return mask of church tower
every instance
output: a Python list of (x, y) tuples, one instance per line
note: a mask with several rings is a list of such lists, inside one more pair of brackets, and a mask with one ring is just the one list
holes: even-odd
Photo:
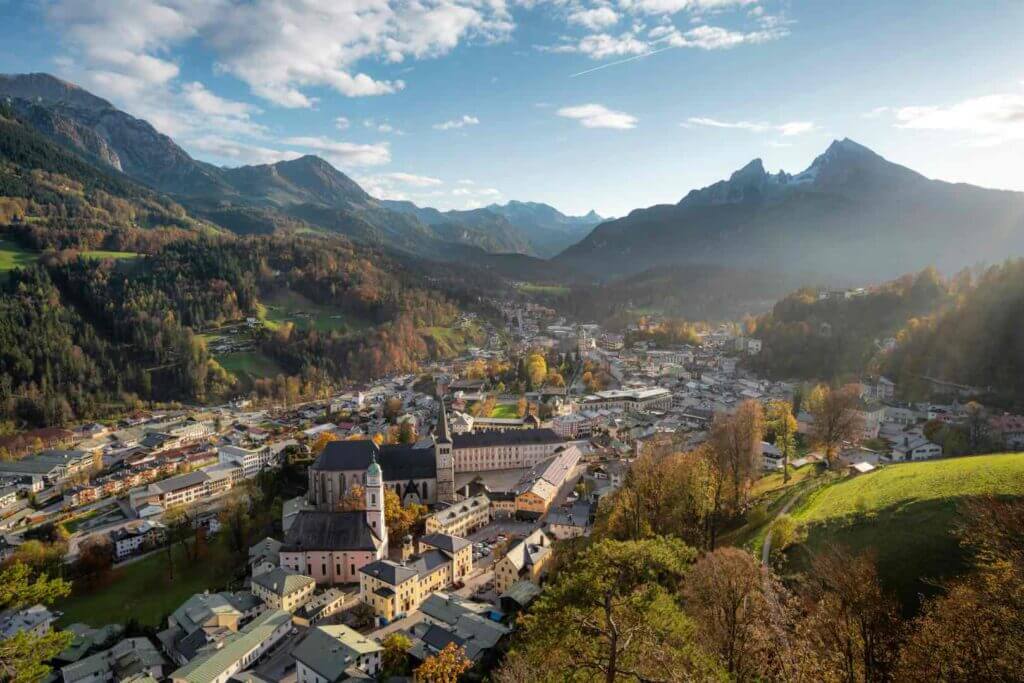
[(376, 536), (382, 540), (383, 547), (386, 549), (388, 542), (387, 530), (385, 521), (384, 502), (384, 489), (382, 471), (376, 459), (375, 452), (371, 457), (371, 461), (366, 471), (365, 494), (365, 507), (367, 523)]
[(453, 452), (453, 442), (450, 435), (445, 406), (443, 397), (439, 397), (440, 407), (437, 427), (434, 434), (436, 467), (437, 491), (437, 501), (450, 503), (455, 502), (455, 485)]

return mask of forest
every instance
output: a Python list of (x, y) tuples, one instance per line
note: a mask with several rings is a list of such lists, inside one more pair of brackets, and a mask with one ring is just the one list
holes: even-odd
[(772, 378), (820, 379), (827, 381), (854, 379), (866, 371), (887, 338), (894, 338), (907, 321), (917, 316), (928, 315), (951, 302), (970, 282), (969, 273), (963, 272), (948, 282), (931, 268), (849, 296), (820, 298), (817, 290), (809, 288), (800, 289), (777, 302), (771, 311), (748, 323), (748, 333), (762, 340), (762, 352), (747, 361), (753, 371)]
[(344, 381), (412, 370), (439, 350), (426, 343), (419, 329), (451, 325), (461, 306), (474, 304), (462, 281), (429, 276), (424, 267), (351, 242), (342, 236), (305, 229), (269, 235), (236, 235), (188, 214), (183, 207), (111, 170), (101, 169), (43, 138), (0, 109), (0, 235), (0, 239), (39, 256), (32, 265), (0, 274), (0, 422), (26, 426), (61, 425), (73, 420), (102, 418), (138, 401), (204, 401), (236, 394), (235, 379), (212, 358), (200, 333), (227, 323), (260, 316), (261, 296), (287, 289), (366, 323), (365, 329), (347, 334), (296, 328), (288, 323), (258, 332), (258, 345), (290, 375), (265, 383), (261, 390), (268, 394), (318, 391)]

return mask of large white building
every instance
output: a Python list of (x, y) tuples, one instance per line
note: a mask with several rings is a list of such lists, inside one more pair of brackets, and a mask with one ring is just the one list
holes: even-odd
[(218, 450), (218, 462), (227, 465), (233, 465), (241, 467), (244, 478), (253, 478), (262, 470), (277, 464), (276, 455), (269, 446), (264, 446), (258, 449), (251, 450), (235, 446), (220, 446)]
[(584, 398), (583, 403), (585, 407), (594, 409), (627, 410), (639, 411), (648, 410), (665, 410), (672, 407), (672, 393), (666, 389), (659, 387), (650, 387), (648, 388), (612, 390), (601, 391)]

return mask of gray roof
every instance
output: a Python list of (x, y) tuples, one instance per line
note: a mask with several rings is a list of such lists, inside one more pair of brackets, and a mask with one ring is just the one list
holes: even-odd
[(434, 619), (454, 626), (462, 615), (469, 614), (477, 614), (491, 610), (491, 606), (486, 604), (473, 602), (454, 593), (434, 592), (425, 599), (419, 608), (422, 613)]
[(439, 550), (429, 550), (416, 557), (410, 559), (407, 563), (409, 567), (414, 569), (421, 576), (425, 576), (449, 564), (451, 560), (446, 554)]
[(334, 512), (310, 510), (305, 510), (298, 513), (288, 530), (281, 548), (281, 552), (291, 552), (313, 550), (375, 550), (379, 541), (367, 523), (365, 513), (361, 511)]
[(292, 656), (297, 660), (331, 682), (347, 680), (346, 670), (355, 665), (358, 657), (383, 650), (380, 643), (343, 625), (331, 625), (312, 628), (301, 642), (293, 649)]
[(403, 481), (411, 479), (431, 479), (436, 477), (436, 463), (432, 441), (426, 441), (411, 445), (387, 445), (379, 447), (371, 440), (330, 441), (311, 467), (315, 470), (326, 471), (366, 471), (374, 456), (382, 470), (384, 481)]
[(232, 664), (238, 661), (260, 643), (266, 641), (272, 633), (286, 623), (290, 623), (292, 618), (290, 613), (280, 610), (268, 610), (248, 624), (239, 632), (228, 636), (219, 648), (206, 651), (184, 666), (172, 673), (171, 678), (179, 680), (185, 680), (191, 683), (212, 683)]
[(433, 533), (419, 538), (420, 542), (439, 549), (448, 553), (452, 554), (467, 547), (472, 544), (469, 540), (460, 537), (442, 533)]
[(453, 437), (453, 449), (458, 449), (513, 445), (543, 445), (565, 442), (552, 430), (547, 428), (537, 429), (513, 430), (502, 432), (487, 432), (458, 434)]
[(391, 585), (398, 585), (417, 576), (418, 573), (416, 569), (387, 560), (379, 560), (363, 566), (359, 571)]
[(315, 583), (314, 579), (294, 571), (280, 568), (276, 568), (252, 578), (252, 583), (280, 597), (286, 597), (294, 593), (298, 592)]

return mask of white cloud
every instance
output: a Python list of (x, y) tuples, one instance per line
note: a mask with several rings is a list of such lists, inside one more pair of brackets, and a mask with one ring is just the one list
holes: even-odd
[(890, 109), (898, 128), (917, 130), (946, 131), (965, 134), (972, 144), (985, 146), (994, 145), (1013, 140), (1024, 140), (1024, 94), (1014, 93), (1002, 93), (971, 98), (948, 106), (909, 106)]
[(685, 11), (699, 13), (707, 11), (714, 11), (739, 6), (753, 5), (758, 0), (620, 0), (621, 4), (629, 8), (635, 12), (655, 15), (668, 14), (674, 14)]
[(871, 119), (875, 119), (879, 118), (892, 110), (887, 106), (880, 106), (872, 109), (862, 114), (863, 118)]
[(808, 133), (818, 129), (813, 122), (805, 121), (793, 121), (780, 124), (772, 124), (761, 122), (739, 121), (729, 122), (707, 117), (690, 117), (683, 125), (687, 127), (696, 126), (742, 130), (758, 133), (773, 132), (789, 137)]
[(460, 129), (472, 125), (479, 125), (479, 120), (477, 117), (469, 115), (462, 115), (461, 117), (433, 125), (433, 128), (437, 130), (443, 130)]
[(345, 130), (349, 128), (351, 124), (348, 118), (340, 116), (335, 119), (335, 125), (337, 129), (341, 130)]
[(224, 99), (212, 93), (200, 82), (186, 83), (182, 88), (184, 99), (192, 105), (197, 111), (207, 114), (221, 116), (228, 116), (248, 119), (250, 114), (259, 112), (257, 108), (247, 103)]
[(569, 23), (579, 25), (594, 31), (606, 28), (617, 23), (620, 17), (612, 8), (605, 6), (588, 9), (579, 8), (568, 15), (568, 19)]
[(370, 166), (388, 164), (391, 159), (388, 143), (366, 144), (360, 144), (342, 141), (337, 141), (322, 137), (310, 136), (297, 136), (283, 139), (281, 143), (294, 147), (311, 150), (321, 153), (327, 160), (340, 167), (357, 166)]
[(377, 121), (371, 118), (363, 119), (363, 126), (374, 130), (380, 133), (387, 134), (404, 135), (403, 131), (396, 128), (386, 121)]
[(53, 0), (47, 6), (49, 21), (61, 31), (65, 44), (83, 71), (94, 73), (94, 84), (106, 84), (108, 96), (140, 93), (147, 85), (167, 83), (178, 76), (178, 65), (167, 55), (187, 40), (198, 40), (213, 53), (217, 68), (244, 81), (255, 95), (284, 107), (309, 107), (316, 104), (308, 89), (323, 86), (348, 96), (366, 96), (392, 93), (405, 87), (402, 80), (376, 78), (359, 70), (361, 63), (390, 63), (441, 56), (466, 40), (496, 41), (506, 38), (514, 26), (504, 0), (411, 0), (407, 2), (387, 2), (383, 0), (351, 0), (347, 2), (275, 0)]
[(233, 140), (214, 135), (206, 135), (193, 139), (189, 147), (202, 152), (229, 161), (233, 164), (267, 164), (297, 158), (302, 154), (289, 150), (277, 150), (259, 146), (249, 145)]
[(433, 177), (403, 172), (391, 172), (393, 173), (382, 174), (382, 177), (407, 185), (415, 187), (431, 187), (443, 185), (443, 180)]
[(690, 48), (708, 50), (730, 49), (745, 44), (758, 44), (778, 39), (788, 34), (788, 29), (782, 27), (745, 32), (733, 31), (714, 26), (700, 25), (683, 32), (672, 24), (654, 26), (643, 36), (639, 35), (644, 26), (638, 26), (633, 30), (616, 35), (605, 33), (594, 33), (552, 46), (541, 46), (542, 51), (580, 53), (597, 60), (613, 57), (640, 57), (671, 48)]
[(592, 128), (632, 129), (636, 127), (637, 118), (624, 112), (611, 110), (600, 104), (591, 103), (582, 105), (559, 108), (556, 112), (558, 116), (578, 120), (584, 127)]

